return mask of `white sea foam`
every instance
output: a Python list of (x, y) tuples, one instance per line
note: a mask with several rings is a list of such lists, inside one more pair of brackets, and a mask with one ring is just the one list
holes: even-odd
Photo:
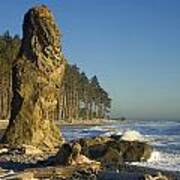
[(149, 160), (146, 162), (134, 162), (130, 164), (135, 165), (143, 167), (148, 167), (156, 169), (166, 170), (171, 171), (176, 171), (180, 172), (180, 154), (175, 154), (163, 152), (154, 151), (151, 156)]
[(112, 135), (118, 135), (118, 136), (122, 135), (122, 132), (120, 131), (114, 130), (112, 131), (113, 130), (106, 132), (103, 134), (102, 135), (102, 136), (106, 136), (110, 137)]
[(138, 141), (142, 142), (146, 141), (144, 136), (137, 131), (133, 130), (127, 130), (129, 131), (125, 131), (122, 135), (121, 140), (130, 141)]
[(106, 132), (100, 136), (107, 136), (108, 137), (114, 134), (113, 132)]
[(161, 157), (161, 153), (158, 151), (154, 150), (151, 154), (151, 157), (149, 158), (147, 162), (151, 163), (152, 162), (156, 162), (160, 161)]
[(83, 129), (89, 131), (91, 132), (92, 131), (102, 131), (102, 132), (106, 131), (106, 128), (104, 127), (98, 126), (94, 126), (89, 128)]
[(114, 134), (121, 135), (123, 136), (122, 139), (130, 141), (143, 141), (148, 142), (148, 144), (152, 145), (155, 150), (152, 154), (151, 158), (146, 162), (142, 162), (134, 163), (139, 166), (155, 168), (160, 169), (176, 171), (180, 172), (180, 130), (180, 122), (170, 121), (154, 121), (127, 121), (122, 123), (116, 124), (112, 123), (112, 125), (94, 126), (92, 127), (86, 126), (82, 128), (78, 128), (74, 127), (69, 130), (63, 131), (63, 135), (69, 140), (79, 137), (78, 138), (90, 137), (95, 136), (110, 136)]

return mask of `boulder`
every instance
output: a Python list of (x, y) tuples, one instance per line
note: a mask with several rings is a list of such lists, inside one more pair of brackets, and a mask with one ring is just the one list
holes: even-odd
[(79, 144), (81, 145), (82, 151), (81, 153), (88, 157), (88, 158), (99, 161), (103, 164), (105, 165), (109, 164), (118, 165), (128, 162), (145, 161), (149, 159), (153, 150), (153, 148), (145, 142), (132, 141), (128, 141), (120, 140), (120, 138), (113, 138), (116, 136), (112, 136), (110, 137), (99, 137), (83, 139), (78, 140)]
[(74, 143), (72, 146), (72, 159), (76, 160), (80, 155), (81, 153), (81, 145), (78, 143)]
[(122, 157), (120, 153), (117, 149), (109, 147), (106, 152), (104, 156), (103, 157), (102, 159), (101, 157), (101, 161), (107, 168), (107, 166), (110, 167), (108, 166), (114, 167), (115, 165), (115, 167), (120, 165), (124, 162), (123, 161)]
[(102, 156), (102, 154), (104, 154), (107, 148), (106, 143), (112, 139), (108, 137), (104, 137), (98, 136), (99, 137), (85, 138), (79, 139), (77, 142), (81, 145), (82, 153), (83, 154), (87, 156), (92, 159), (97, 159), (97, 158)]
[(87, 157), (86, 156), (81, 154), (81, 145), (78, 143), (76, 142), (71, 144), (69, 143), (64, 143), (60, 148), (56, 156), (55, 156), (53, 164), (58, 165), (65, 165), (65, 166), (69, 165), (73, 165), (90, 164), (96, 162), (92, 160), (91, 160)]
[(72, 163), (72, 146), (68, 143), (64, 143), (59, 150), (57, 154), (53, 163), (53, 164), (57, 165), (55, 164), (64, 165), (71, 165)]
[(58, 128), (55, 126), (53, 115), (57, 107), (57, 100), (60, 92), (66, 61), (62, 52), (60, 41), (61, 34), (56, 24), (53, 16), (50, 10), (46, 6), (42, 5), (31, 9), (25, 14), (23, 26), (23, 36), (22, 43), (19, 54), (13, 65), (12, 73), (13, 77), (12, 85), (13, 87), (13, 97), (11, 107), (11, 115), (9, 124), (5, 133), (2, 139), (2, 142), (10, 144), (14, 146), (25, 144), (34, 146), (41, 149), (51, 149), (63, 143), (63, 139)]

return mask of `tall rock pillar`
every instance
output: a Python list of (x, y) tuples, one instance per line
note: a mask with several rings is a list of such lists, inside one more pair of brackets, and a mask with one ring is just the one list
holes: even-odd
[(57, 98), (60, 91), (62, 81), (66, 62), (61, 49), (60, 38), (61, 34), (56, 24), (53, 16), (49, 9), (43, 5), (31, 9), (25, 14), (23, 26), (23, 36), (22, 43), (18, 57), (13, 66), (13, 98), (11, 108), (11, 116), (9, 125), (3, 137), (2, 141), (13, 145), (19, 145), (26, 144), (35, 146), (40, 148), (43, 147), (52, 148), (54, 147), (63, 141), (59, 129), (56, 127), (52, 118), (52, 112), (57, 108)]

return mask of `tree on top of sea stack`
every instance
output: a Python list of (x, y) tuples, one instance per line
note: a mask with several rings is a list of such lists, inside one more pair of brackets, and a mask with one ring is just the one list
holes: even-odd
[(19, 54), (13, 65), (13, 97), (11, 107), (11, 115), (9, 125), (2, 139), (3, 143), (8, 143), (12, 145), (19, 145), (26, 144), (35, 146), (39, 148), (52, 148), (63, 142), (63, 138), (62, 138), (58, 128), (54, 124), (53, 118), (49, 116), (49, 112), (53, 112), (57, 106), (57, 98), (61, 87), (66, 61), (61, 50), (60, 37), (60, 32), (56, 24), (53, 16), (49, 9), (44, 4), (31, 9), (25, 14), (23, 26), (23, 36), (22, 43)]

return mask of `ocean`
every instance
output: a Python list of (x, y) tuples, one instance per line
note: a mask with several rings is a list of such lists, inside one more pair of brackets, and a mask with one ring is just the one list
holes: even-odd
[(66, 140), (71, 140), (79, 138), (99, 136), (107, 136), (113, 134), (122, 134), (128, 131), (140, 133), (144, 140), (146, 141), (154, 147), (154, 150), (150, 159), (146, 162), (134, 162), (133, 164), (138, 166), (147, 167), (165, 170), (172, 171), (180, 171), (180, 121), (168, 121), (164, 120), (158, 121), (153, 120), (147, 121), (137, 121), (130, 120), (122, 122), (116, 123), (118, 122), (110, 121), (113, 123), (103, 125), (95, 126), (65, 126), (61, 128), (62, 133)]

